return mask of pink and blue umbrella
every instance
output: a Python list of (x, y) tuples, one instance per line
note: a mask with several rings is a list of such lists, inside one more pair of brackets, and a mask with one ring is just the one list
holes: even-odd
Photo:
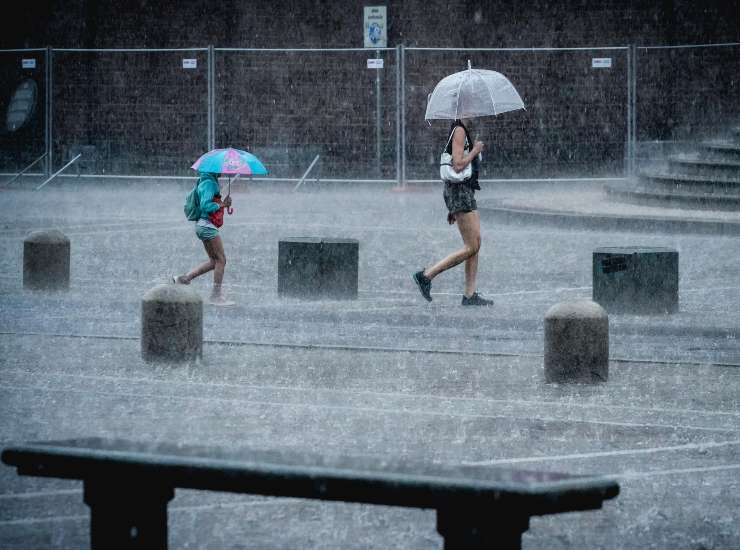
[(231, 175), (264, 175), (269, 172), (257, 157), (246, 151), (230, 148), (225, 149), (215, 149), (201, 156), (191, 167), (195, 171)]

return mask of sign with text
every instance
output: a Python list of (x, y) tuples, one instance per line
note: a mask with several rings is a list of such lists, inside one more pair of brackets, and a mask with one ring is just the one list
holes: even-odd
[(387, 27), (386, 6), (364, 6), (364, 24), (363, 28), (364, 40), (364, 47), (369, 48), (383, 48), (387, 47)]
[(32, 69), (36, 68), (36, 59), (34, 58), (26, 58), (22, 59), (22, 68), (25, 69)]
[(370, 69), (382, 69), (384, 66), (384, 60), (382, 59), (376, 59), (370, 58), (372, 59), (367, 59), (367, 68)]
[(197, 67), (197, 59), (188, 59), (186, 58), (182, 60), (182, 65), (183, 69), (196, 69)]
[(612, 68), (612, 58), (592, 58), (592, 68)]

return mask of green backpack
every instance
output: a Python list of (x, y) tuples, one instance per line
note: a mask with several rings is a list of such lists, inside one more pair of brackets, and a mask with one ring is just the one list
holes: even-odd
[(191, 221), (197, 221), (200, 217), (201, 212), (200, 209), (199, 198), (197, 190), (200, 179), (198, 181), (192, 190), (187, 194), (184, 205), (184, 212), (187, 219)]

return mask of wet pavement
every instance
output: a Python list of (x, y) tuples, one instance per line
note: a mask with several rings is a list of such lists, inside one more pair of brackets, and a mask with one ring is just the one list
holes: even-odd
[[(462, 267), (441, 275), (433, 282), (431, 305), (419, 296), (410, 274), (460, 246), (458, 231), (447, 224), (439, 190), (393, 192), (388, 185), (318, 189), (309, 182), (296, 194), (286, 186), (257, 185), (234, 192), (234, 211), (222, 230), (227, 257), (226, 292), (238, 305), (225, 310), (204, 305), (204, 358), (195, 365), (159, 365), (142, 362), (139, 343), (141, 298), (148, 289), (206, 259), (181, 211), (187, 184), (75, 186), (65, 181), (43, 191), (3, 190), (0, 289), (0, 440), (9, 441), (105, 436), (158, 441), (301, 450), (521, 467), (617, 477), (623, 492), (600, 511), (533, 519), (523, 548), (730, 548), (739, 546), (740, 475), (740, 311), (740, 238), (723, 236), (622, 233), (505, 225), (483, 220), (478, 290), (496, 301), (494, 308), (461, 308)], [(170, 505), (170, 548), (442, 548), (431, 511), (179, 491)], [(670, 246), (680, 251), (680, 312), (673, 315), (610, 315), (610, 382), (596, 386), (560, 386), (543, 383), (543, 314), (557, 302), (591, 296), (591, 254), (596, 247)], [(21, 477), (4, 465), (0, 469), (0, 548), (76, 548), (87, 543), (88, 514), (78, 483)], [(277, 241), (290, 237), (354, 238), (360, 240), (359, 299), (350, 301), (304, 301), (277, 297)], [(31, 292), (22, 289), (22, 241), (30, 230), (58, 227), (72, 240), (72, 283), (68, 293)], [(491, 185), (480, 192), (480, 199), (503, 197), (506, 187)], [(192, 284), (205, 299), (209, 293), (210, 275)]]

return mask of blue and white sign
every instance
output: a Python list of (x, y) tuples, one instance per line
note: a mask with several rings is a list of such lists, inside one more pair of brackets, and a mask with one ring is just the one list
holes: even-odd
[(36, 67), (36, 59), (34, 58), (23, 58), (22, 61), (22, 68), (25, 69), (35, 69)]
[(183, 69), (196, 69), (197, 67), (197, 59), (191, 58), (183, 58), (182, 61), (182, 65)]
[(364, 6), (364, 47), (369, 48), (383, 48), (387, 47), (387, 14), (385, 6)]

